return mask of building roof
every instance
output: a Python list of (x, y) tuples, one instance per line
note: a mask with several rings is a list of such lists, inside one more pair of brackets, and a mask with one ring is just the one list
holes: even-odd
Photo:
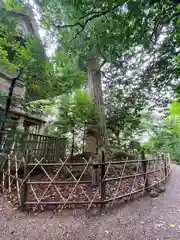
[[(35, 115), (28, 114), (21, 110), (17, 108), (12, 108), (14, 109), (10, 109), (9, 113), (15, 115), (15, 118), (19, 116), (24, 116), (26, 119), (27, 122), (29, 118), (29, 122), (32, 118), (32, 120), (37, 121), (42, 123), (46, 123), (47, 121), (44, 117)], [(0, 109), (3, 110), (5, 109), (4, 106), (0, 105)]]

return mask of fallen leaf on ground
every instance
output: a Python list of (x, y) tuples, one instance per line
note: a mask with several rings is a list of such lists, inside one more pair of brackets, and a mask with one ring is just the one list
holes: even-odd
[(144, 224), (144, 222), (142, 221), (140, 221), (140, 224)]
[(176, 226), (176, 224), (174, 224), (170, 223), (169, 225), (171, 228), (175, 228)]
[(159, 228), (163, 227), (163, 224), (161, 223), (159, 224), (155, 224), (155, 228)]

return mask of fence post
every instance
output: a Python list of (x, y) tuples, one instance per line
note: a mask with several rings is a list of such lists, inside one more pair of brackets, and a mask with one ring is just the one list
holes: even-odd
[(104, 208), (105, 206), (104, 200), (105, 200), (106, 195), (106, 191), (104, 179), (105, 173), (105, 154), (103, 150), (102, 152), (101, 167), (101, 171), (100, 186), (101, 202), (101, 208)]
[(28, 163), (29, 163), (31, 158), (30, 151), (27, 151), (27, 154), (25, 158), (24, 168), (23, 181), (24, 181), (22, 187), (21, 195), (20, 196), (21, 206), (21, 210), (23, 211), (25, 207), (25, 203), (27, 199), (27, 195), (28, 189), (27, 181), (28, 179), (26, 178), (28, 174)]
[(3, 170), (4, 178), (4, 186), (3, 187), (9, 190), (9, 180), (10, 176), (8, 176), (7, 172), (11, 170), (8, 168), (10, 168), (9, 164), (10, 162), (10, 158), (9, 160), (10, 156), (6, 155), (8, 156), (3, 155), (5, 156), (5, 160), (3, 165), (3, 169), (1, 170)]
[(4, 161), (5, 161), (2, 156), (0, 152), (0, 185), (2, 183), (3, 177), (3, 171)]
[(5, 168), (7, 172), (7, 160), (8, 162), (7, 157), (5, 154), (1, 153), (0, 154), (0, 184), (3, 180), (3, 176)]
[(142, 160), (142, 165), (144, 176), (144, 188), (147, 188), (148, 186), (147, 170), (147, 161), (145, 157), (145, 153), (143, 149), (141, 152), (141, 157), (143, 161)]
[(167, 159), (165, 155), (163, 153), (162, 158), (164, 162), (164, 169), (165, 179), (166, 181), (167, 175), (167, 160), (166, 162)]
[(98, 184), (98, 163), (93, 163), (92, 178), (92, 184), (93, 186), (97, 186)]

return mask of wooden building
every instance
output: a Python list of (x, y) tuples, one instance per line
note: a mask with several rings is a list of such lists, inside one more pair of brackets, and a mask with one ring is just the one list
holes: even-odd
[[(40, 134), (44, 134), (44, 128), (46, 121), (44, 114), (36, 113), (31, 114), (27, 111), (26, 111), (24, 106), (25, 100), (32, 101), (39, 100), (38, 92), (30, 88), (26, 89), (24, 82), (20, 80), (16, 82), (16, 84), (13, 93), (13, 97), (11, 107), (8, 116), (10, 121), (7, 121), (6, 128), (18, 128), (28, 132), (28, 131), (33, 133)], [(31, 10), (29, 6), (22, 12), (16, 12), (12, 10), (8, 11), (8, 15), (15, 18), (17, 22), (17, 31), (25, 37), (29, 34), (39, 37), (38, 29), (37, 24)], [(0, 119), (2, 120), (5, 107), (5, 100), (4, 96), (8, 94), (11, 83), (13, 77), (17, 76), (16, 72), (12, 73), (8, 72), (2, 68), (0, 68), (0, 97), (1, 95), (0, 102)], [(0, 11), (5, 11), (5, 7), (3, 2), (4, 1), (0, 0)]]

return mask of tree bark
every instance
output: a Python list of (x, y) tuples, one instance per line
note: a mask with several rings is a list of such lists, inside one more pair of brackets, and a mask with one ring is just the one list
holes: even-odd
[[(105, 147), (106, 143), (106, 123), (104, 110), (103, 101), (103, 95), (101, 78), (100, 67), (98, 58), (94, 58), (96, 57), (89, 59), (87, 63), (88, 74), (89, 92), (90, 95), (94, 101), (96, 107), (99, 114), (98, 119), (99, 117), (99, 124), (98, 128), (99, 134), (98, 140), (97, 137), (94, 137), (94, 142), (93, 144), (97, 146), (93, 148), (96, 149), (100, 148)], [(88, 148), (88, 143), (87, 146), (87, 150), (89, 153), (89, 150), (91, 151), (92, 147), (92, 135), (91, 137), (91, 149), (89, 149)], [(87, 138), (89, 137), (88, 135)]]

